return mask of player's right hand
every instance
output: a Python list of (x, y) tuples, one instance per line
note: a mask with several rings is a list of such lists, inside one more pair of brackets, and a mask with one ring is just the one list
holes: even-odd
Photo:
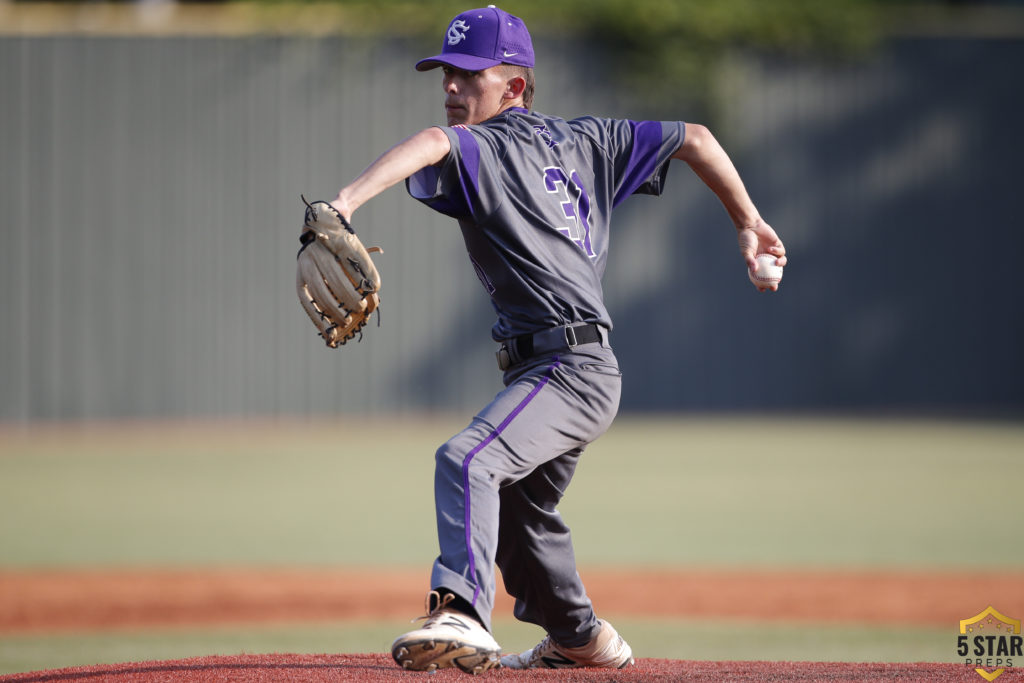
[[(785, 246), (772, 227), (762, 219), (758, 219), (754, 224), (743, 228), (738, 231), (738, 240), (740, 251), (748, 270), (756, 270), (756, 258), (758, 254), (768, 253), (776, 257), (776, 264), (783, 268), (787, 263)], [(776, 292), (777, 286), (766, 288)]]

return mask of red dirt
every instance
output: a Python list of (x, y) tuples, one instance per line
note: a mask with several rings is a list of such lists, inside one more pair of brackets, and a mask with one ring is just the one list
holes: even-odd
[[(411, 618), (421, 609), (428, 578), (426, 570), (155, 570), (0, 572), (0, 633), (44, 632), (145, 626), (287, 621)], [(598, 610), (608, 615), (723, 618), (952, 626), (992, 604), (1005, 614), (1024, 616), (1024, 573), (959, 574), (876, 572), (859, 573), (593, 570), (581, 573)], [(501, 594), (494, 613), (511, 614), (511, 600)]]
[[(311, 683), (361, 681), (371, 683), (426, 681), (433, 683), (472, 680), (458, 670), (442, 670), (432, 674), (407, 672), (398, 669), (386, 654), (366, 655), (249, 655), (71, 668), (57, 671), (29, 673), (0, 677), (0, 681), (12, 683), (43, 683), (67, 681), (113, 681), (119, 683), (151, 683), (155, 681), (185, 681), (189, 683), (233, 681), (271, 682), (278, 681)], [(865, 683), (888, 681), (928, 681), (932, 683), (979, 682), (983, 680), (969, 668), (960, 665), (923, 663), (873, 664), (790, 662), (720, 662), (643, 659), (625, 670), (527, 671), (497, 670), (484, 674), (483, 680), (558, 681), (562, 683), (640, 683), (678, 681), (697, 683), (792, 681), (853, 681)], [(1008, 683), (1021, 679), (1010, 669), (999, 680)]]

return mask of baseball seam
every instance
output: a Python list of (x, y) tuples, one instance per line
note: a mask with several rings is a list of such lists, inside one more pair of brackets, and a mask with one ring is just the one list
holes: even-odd
[(780, 282), (781, 280), (781, 275), (775, 276), (765, 276), (759, 273), (759, 271), (755, 271), (751, 270), (753, 271), (749, 271), (752, 278), (759, 282), (767, 283)]

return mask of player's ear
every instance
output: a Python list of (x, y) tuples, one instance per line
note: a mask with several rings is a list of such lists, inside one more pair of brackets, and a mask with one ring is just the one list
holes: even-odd
[(507, 80), (505, 92), (503, 94), (504, 99), (513, 100), (522, 97), (526, 87), (526, 79), (521, 76), (516, 76)]

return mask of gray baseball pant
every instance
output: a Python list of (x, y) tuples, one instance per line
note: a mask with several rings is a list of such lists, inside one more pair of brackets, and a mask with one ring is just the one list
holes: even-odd
[(474, 417), (469, 426), (440, 447), (436, 453), (435, 498), (440, 554), (434, 564), (431, 580), (432, 589), (446, 589), (471, 604), (489, 632), (495, 593), (495, 562), (499, 566), (507, 592), (516, 599), (514, 614), (518, 619), (541, 626), (558, 643), (569, 648), (584, 645), (597, 633), (598, 621), (577, 571), (570, 531), (556, 508), (570, 482), (583, 449), (608, 429), (618, 409), (622, 380), (613, 351), (603, 342), (594, 342), (557, 354), (535, 357), (508, 369), (504, 374), (505, 389)]

